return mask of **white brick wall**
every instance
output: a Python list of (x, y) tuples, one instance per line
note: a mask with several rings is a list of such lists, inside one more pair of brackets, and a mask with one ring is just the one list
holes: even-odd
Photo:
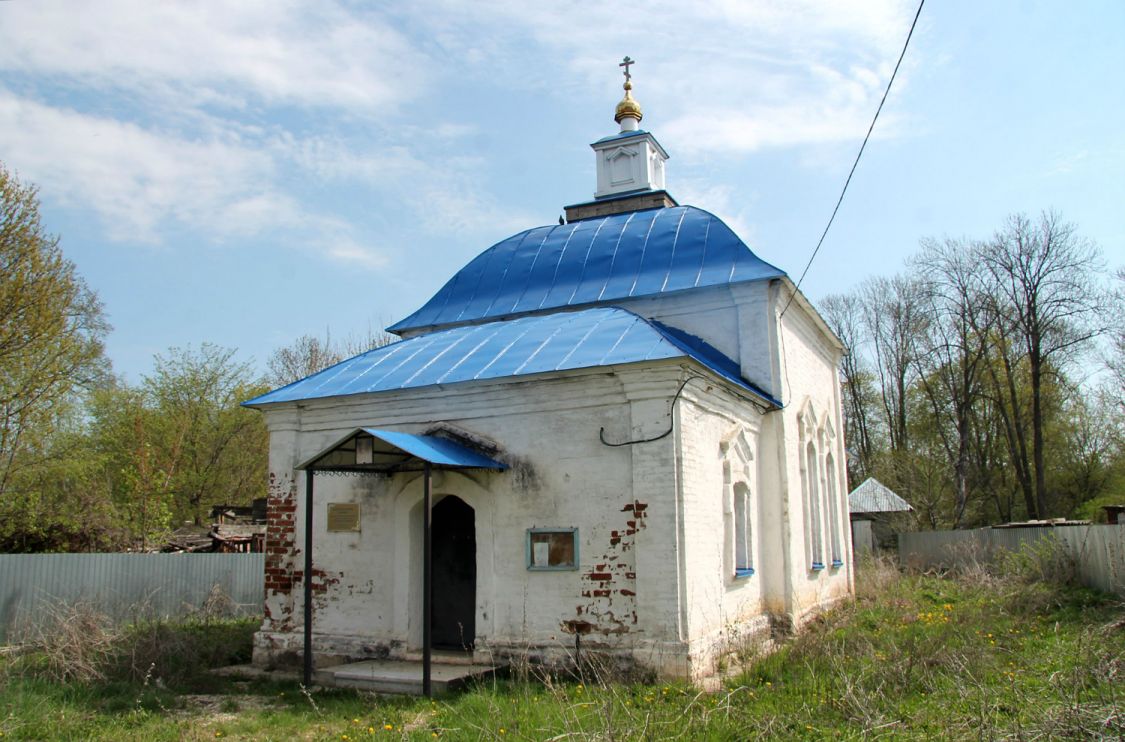
[[(474, 507), (477, 539), (476, 639), (480, 652), (526, 653), (563, 660), (574, 646), (563, 622), (584, 619), (595, 626), (583, 645), (634, 658), (668, 676), (700, 678), (712, 672), (721, 650), (765, 632), (768, 614), (796, 623), (850, 592), (852, 583), (840, 404), (836, 371), (840, 351), (798, 301), (779, 319), (788, 286), (777, 281), (635, 302), (629, 308), (702, 336), (738, 361), (749, 378), (785, 403), (782, 410), (763, 411), (742, 392), (691, 363), (658, 362), (514, 380), (501, 380), (281, 406), (266, 413), (271, 432), (270, 467), (275, 481), (295, 483), (303, 496), (303, 475), (291, 468), (359, 426), (420, 433), (441, 420), (498, 443), (509, 472), (439, 472), (434, 479), (435, 499), (454, 494)], [(359, 657), (384, 652), (397, 656), (420, 645), (420, 474), (386, 478), (317, 477), (314, 561), (327, 588), (316, 596), (316, 647), (320, 653)], [(817, 444), (833, 453), (837, 519), (843, 567), (809, 570), (802, 485), (800, 414), (812, 405), (820, 428), (835, 428), (836, 440)], [(578, 527), (580, 566), (576, 571), (534, 572), (526, 570), (526, 531), (532, 527)], [(300, 646), (300, 585), (290, 594), (273, 594), (266, 600), (271, 614), (257, 640), (256, 660), (262, 663)], [(732, 487), (742, 481), (750, 491), (754, 576), (734, 579), (729, 520)], [(363, 525), (359, 533), (325, 533), (325, 510), (329, 502), (359, 502)], [(668, 430), (675, 419), (675, 433), (654, 441), (614, 447), (599, 441), (600, 428), (610, 443), (655, 438)], [(304, 504), (297, 511), (295, 567), (300, 568)], [(670, 400), (688, 377), (703, 377), (687, 382), (673, 411)]]

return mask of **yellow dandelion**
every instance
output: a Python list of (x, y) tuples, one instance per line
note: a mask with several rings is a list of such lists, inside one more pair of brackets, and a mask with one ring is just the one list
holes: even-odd
[(384, 724), (384, 729), (390, 731), (394, 729), (394, 725), (387, 723), (389, 724)]

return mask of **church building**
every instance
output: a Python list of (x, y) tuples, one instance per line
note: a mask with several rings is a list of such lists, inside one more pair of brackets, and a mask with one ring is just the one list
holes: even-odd
[(795, 627), (852, 592), (853, 582), (838, 364), (845, 348), (783, 270), (763, 261), (720, 219), (701, 208), (679, 204), (665, 188), (667, 152), (642, 123), (626, 62), (625, 93), (614, 114), (619, 130), (593, 143), (598, 181), (593, 199), (565, 207), (565, 223), (528, 229), (483, 250), (412, 314), (387, 329), (402, 338), (245, 403), (263, 412), (270, 434), (265, 619), (255, 638), (254, 662), (265, 667), (309, 661), (318, 667), (370, 658), (412, 658), (430, 645), (488, 662), (574, 663), (576, 649), (661, 677), (699, 681), (715, 674), (723, 654)]

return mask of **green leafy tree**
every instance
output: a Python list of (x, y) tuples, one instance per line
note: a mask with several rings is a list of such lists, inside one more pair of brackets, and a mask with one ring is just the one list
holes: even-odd
[(152, 414), (141, 419), (133, 462), (143, 496), (152, 496), (155, 502), (163, 502), (168, 495), (174, 519), (204, 524), (211, 505), (222, 503), (248, 503), (255, 497), (264, 496), (267, 476), (268, 435), (260, 414), (240, 407), (241, 402), (265, 391), (264, 385), (256, 380), (248, 364), (234, 361), (234, 351), (203, 343), (199, 350), (171, 348), (166, 355), (155, 356), (153, 373), (145, 378), (142, 385), (145, 402)]
[(103, 355), (102, 340), (108, 329), (99, 300), (77, 274), (74, 264), (64, 257), (57, 238), (48, 234), (41, 222), (36, 188), (22, 183), (0, 163), (0, 507), (5, 517), (12, 517), (32, 494), (33, 483), (41, 480), (42, 469), (53, 465), (59, 447), (52, 445), (54, 433), (72, 411), (77, 396), (105, 377), (109, 367)]

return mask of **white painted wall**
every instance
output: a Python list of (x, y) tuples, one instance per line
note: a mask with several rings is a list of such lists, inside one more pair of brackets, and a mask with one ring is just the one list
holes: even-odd
[[(785, 407), (780, 418), (782, 433), (777, 439), (781, 446), (782, 489), (787, 492), (788, 513), (785, 529), (790, 544), (789, 555), (792, 560), (786, 591), (789, 617), (798, 625), (810, 614), (850, 594), (854, 584), (847, 502), (843, 432), (837, 370), (842, 350), (799, 296), (782, 316), (791, 287), (784, 284), (771, 300), (771, 314), (777, 318), (779, 377)], [(817, 455), (816, 490), (821, 498), (820, 538), (823, 545), (824, 570), (811, 569), (812, 552), (809, 523), (815, 519), (807, 499), (808, 480), (804, 463), (806, 446), (812, 440)], [(834, 529), (840, 567), (832, 567), (830, 546)], [(827, 494), (834, 491), (835, 511)], [(827, 466), (829, 453), (832, 461), (831, 470)]]
[[(270, 467), (275, 491), (303, 490), (303, 475), (291, 468), (360, 426), (420, 433), (443, 421), (498, 443), (508, 472), (441, 472), (434, 478), (435, 499), (454, 493), (475, 508), (477, 532), (477, 646), (483, 660), (490, 653), (563, 659), (574, 645), (562, 622), (579, 619), (596, 625), (582, 645), (631, 657), (667, 676), (699, 679), (712, 672), (721, 651), (767, 629), (769, 614), (799, 625), (808, 615), (851, 593), (853, 580), (837, 368), (841, 348), (801, 300), (780, 316), (790, 284), (774, 281), (635, 300), (625, 307), (697, 335), (739, 361), (750, 378), (786, 403), (782, 410), (763, 411), (742, 392), (690, 362), (670, 361), (281, 405), (265, 413), (271, 432)], [(316, 478), (314, 561), (330, 584), (316, 599), (316, 647), (322, 658), (405, 654), (421, 645), (420, 474), (403, 474), (390, 478)], [(579, 568), (573, 572), (534, 572), (526, 569), (526, 533), (529, 527), (579, 528)], [(256, 641), (259, 661), (300, 646), (300, 584), (291, 595), (267, 599), (270, 615)], [(822, 500), (825, 570), (811, 570), (802, 453), (810, 439), (817, 450), (817, 488), (836, 497)], [(750, 491), (754, 576), (734, 579), (731, 529), (732, 489), (740, 483)], [(325, 533), (325, 508), (330, 501), (360, 503), (363, 527), (359, 533)], [(613, 448), (598, 440), (601, 427), (610, 443), (654, 438), (670, 430), (672, 434), (649, 442)], [(294, 564), (300, 566), (304, 515), (298, 508)], [(836, 529), (837, 568), (830, 565), (832, 529)], [(703, 377), (687, 382), (673, 410), (672, 399), (688, 377)]]
[[(482, 651), (559, 654), (571, 648), (574, 639), (561, 631), (562, 621), (581, 619), (597, 625), (585, 644), (619, 649), (675, 669), (680, 661), (675, 563), (666, 542), (674, 504), (673, 436), (641, 446), (608, 447), (599, 442), (599, 427), (614, 441), (652, 437), (670, 426), (669, 405), (683, 371), (676, 363), (666, 363), (642, 369), (572, 374), (546, 380), (458, 385), (440, 396), (424, 390), (344, 400), (309, 401), (299, 412), (292, 406), (266, 412), (272, 427), (271, 462), (275, 475), (295, 477), (303, 494), (303, 473), (292, 473), (293, 462), (305, 460), (359, 426), (378, 427), (421, 433), (439, 419), (501, 443), (508, 472), (439, 472), (434, 479), (435, 499), (454, 493), (475, 508), (477, 532), (477, 639)], [(329, 589), (315, 598), (318, 651), (351, 657), (382, 650), (399, 655), (420, 645), (420, 474), (401, 474), (390, 478), (317, 476), (314, 510), (314, 565), (328, 573)], [(526, 531), (532, 527), (579, 528), (579, 570), (535, 573), (525, 567)], [(287, 610), (297, 619), (284, 631), (274, 632), (268, 624), (258, 645), (298, 646), (301, 602), (299, 585), (289, 599), (274, 598), (276, 616)], [(358, 502), (363, 523), (359, 533), (326, 533), (323, 526), (328, 502)], [(303, 544), (303, 511), (297, 514), (297, 545)], [(644, 504), (643, 519), (636, 516), (637, 503)]]
[(665, 186), (665, 162), (669, 157), (651, 133), (645, 132), (630, 136), (591, 143), (596, 159), (597, 190), (594, 198), (600, 198), (642, 190), (663, 190)]

